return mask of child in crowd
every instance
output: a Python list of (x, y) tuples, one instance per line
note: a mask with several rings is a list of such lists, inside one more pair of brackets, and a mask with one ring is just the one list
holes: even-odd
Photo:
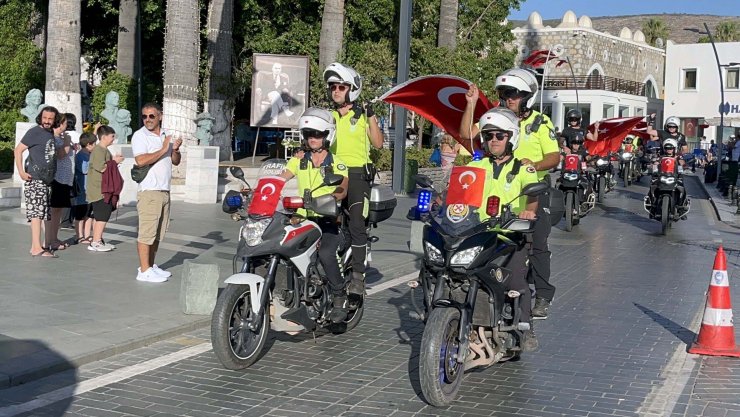
[(72, 213), (75, 220), (75, 228), (77, 235), (77, 243), (87, 244), (89, 245), (92, 241), (91, 231), (93, 220), (91, 219), (92, 207), (88, 202), (86, 193), (87, 185), (87, 178), (91, 151), (94, 149), (97, 138), (93, 133), (83, 133), (79, 138), (80, 149), (75, 158), (75, 166), (74, 183), (76, 195), (73, 201)]
[(115, 131), (110, 126), (104, 125), (97, 128), (97, 135), (100, 142), (91, 150), (87, 180), (87, 201), (89, 201), (92, 207), (92, 216), (94, 220), (93, 227), (93, 238), (88, 248), (91, 251), (107, 252), (115, 249), (115, 246), (104, 242), (102, 237), (105, 227), (111, 216), (112, 211), (116, 208), (109, 203), (106, 203), (103, 197), (102, 188), (103, 174), (107, 167), (106, 163), (111, 160), (115, 160), (119, 164), (124, 160), (123, 156), (119, 154), (113, 157), (108, 148), (115, 140), (116, 136)]

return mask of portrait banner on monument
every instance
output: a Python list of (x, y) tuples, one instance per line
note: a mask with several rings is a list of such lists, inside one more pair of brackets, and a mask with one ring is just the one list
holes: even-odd
[(295, 127), (300, 116), (306, 108), (309, 99), (308, 90), (309, 68), (309, 60), (307, 56), (298, 56), (263, 54), (253, 54), (253, 68), (250, 125), (256, 127), (291, 128)]

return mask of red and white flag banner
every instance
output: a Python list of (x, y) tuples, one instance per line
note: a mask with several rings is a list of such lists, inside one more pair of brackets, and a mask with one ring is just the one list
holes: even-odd
[[(597, 141), (586, 140), (584, 144), (589, 154), (594, 155), (605, 156), (609, 153), (619, 151), (622, 141), (626, 135), (631, 134), (636, 125), (645, 118), (642, 115), (637, 117), (617, 118), (606, 119), (599, 121), (599, 128)], [(595, 133), (595, 123), (588, 127), (588, 132)]]
[(254, 190), (252, 199), (248, 209), (249, 214), (264, 216), (272, 216), (276, 210), (281, 194), (283, 188), (286, 182), (284, 178), (276, 176), (267, 176), (260, 178)]

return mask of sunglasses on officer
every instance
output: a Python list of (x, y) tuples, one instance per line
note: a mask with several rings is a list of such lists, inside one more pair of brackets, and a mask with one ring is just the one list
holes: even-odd
[(329, 85), (329, 87), (331, 91), (337, 91), (342, 92), (346, 91), (349, 87), (347, 85), (336, 83), (334, 83)]
[(569, 118), (568, 121), (571, 122), (580, 122), (580, 119), (578, 118), (572, 117), (574, 118)]
[(329, 133), (328, 131), (321, 131), (314, 129), (301, 129), (301, 134), (304, 139), (315, 138), (319, 139), (323, 139), (327, 137)]
[(515, 88), (500, 88), (496, 90), (498, 95), (500, 99), (504, 100), (522, 98), (526, 94)]
[(499, 141), (507, 140), (511, 135), (509, 131), (495, 130), (487, 130), (481, 132), (481, 136), (485, 141), (489, 141), (495, 139)]

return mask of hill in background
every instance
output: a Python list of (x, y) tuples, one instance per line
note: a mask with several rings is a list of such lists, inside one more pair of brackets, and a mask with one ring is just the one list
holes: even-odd
[[(734, 17), (707, 15), (683, 14), (648, 14), (646, 15), (610, 16), (602, 17), (597, 17), (589, 16), (592, 21), (594, 29), (601, 32), (607, 32), (613, 35), (618, 36), (622, 28), (626, 27), (633, 31), (642, 28), (643, 23), (652, 18), (662, 19), (670, 29), (670, 34), (669, 39), (676, 43), (696, 43), (702, 35), (685, 29), (697, 29), (704, 32), (703, 22), (707, 24), (713, 33), (717, 24), (724, 21), (735, 21), (740, 23), (740, 17)], [(549, 19), (543, 21), (544, 26), (549, 26), (556, 27), (561, 21), (561, 19)], [(514, 27), (520, 27), (525, 25), (527, 21), (517, 20), (510, 21)]]

